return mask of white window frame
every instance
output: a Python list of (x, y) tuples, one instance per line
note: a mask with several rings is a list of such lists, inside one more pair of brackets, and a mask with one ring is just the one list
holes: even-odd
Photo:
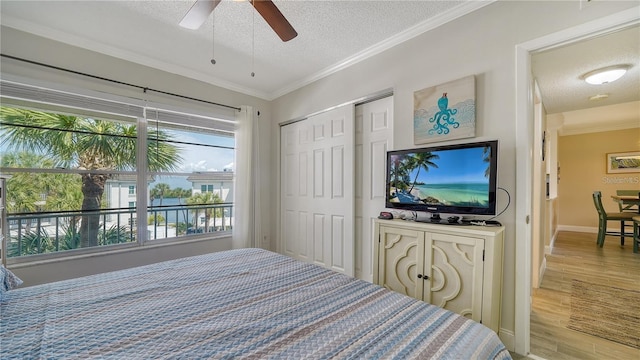
[[(208, 113), (196, 109), (136, 99), (84, 89), (70, 87), (2, 73), (0, 81), (0, 96), (3, 106), (27, 107), (47, 112), (71, 113), (75, 115), (109, 119), (135, 121), (138, 130), (137, 149), (137, 171), (110, 171), (111, 174), (136, 174), (135, 204), (146, 204), (148, 192), (147, 176), (163, 175), (157, 172), (149, 172), (146, 163), (146, 144), (148, 119), (166, 124), (185, 126), (191, 129), (199, 128), (233, 134), (237, 126), (235, 110), (219, 108), (216, 112)], [(137, 242), (77, 249), (59, 252), (7, 258), (7, 264), (66, 258), (86, 254), (101, 253), (128, 248), (159, 244), (166, 244), (184, 242), (185, 238), (170, 238), (149, 240), (147, 234), (146, 221), (136, 221), (136, 218), (146, 219), (147, 213), (146, 207), (136, 207), (135, 221), (137, 233)], [(230, 237), (232, 232), (228, 231), (213, 235), (209, 233), (201, 234), (190, 234), (189, 240), (220, 238)], [(79, 174), (78, 170), (56, 169), (56, 172)], [(24, 169), (25, 172), (49, 172), (49, 169)], [(176, 176), (188, 176), (192, 173), (170, 173)], [(5, 245), (3, 241), (1, 251), (5, 254)]]

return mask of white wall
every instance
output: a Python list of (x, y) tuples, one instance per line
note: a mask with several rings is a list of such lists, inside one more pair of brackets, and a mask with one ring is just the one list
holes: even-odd
[[(633, 2), (593, 2), (580, 11), (579, 1), (503, 1), (497, 2), (419, 36), (351, 67), (274, 100), (273, 107), (272, 138), (278, 138), (278, 124), (389, 88), (394, 89), (394, 142), (396, 149), (416, 147), (413, 143), (413, 92), (472, 74), (476, 75), (476, 91), (477, 115), (476, 140), (499, 139), (499, 143), (498, 186), (506, 189), (512, 196), (511, 207), (498, 219), (506, 226), (502, 323), (501, 328), (512, 334), (515, 328), (515, 205), (516, 161), (515, 45), (638, 5)], [(273, 147), (272, 166), (276, 173), (271, 175), (277, 180), (279, 168), (278, 147), (276, 143)], [(502, 192), (498, 192), (498, 208), (506, 207), (506, 195)]]
[(231, 237), (226, 237), (213, 240), (184, 241), (176, 244), (153, 245), (116, 251), (86, 255), (35, 263), (12, 265), (11, 270), (24, 281), (23, 286), (30, 286), (62, 280), (140, 266), (167, 260), (231, 249)]

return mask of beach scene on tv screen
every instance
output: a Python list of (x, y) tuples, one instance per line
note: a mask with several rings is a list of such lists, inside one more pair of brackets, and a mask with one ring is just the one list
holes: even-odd
[(388, 200), (393, 203), (437, 205), (475, 207), (488, 207), (489, 197), (490, 147), (474, 147), (476, 148), (452, 149), (430, 152), (424, 151), (396, 154), (390, 155), (388, 194)]

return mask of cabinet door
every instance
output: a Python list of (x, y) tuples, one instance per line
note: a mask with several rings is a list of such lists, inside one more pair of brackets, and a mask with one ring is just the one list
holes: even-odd
[(425, 233), (424, 264), (424, 273), (429, 274), (429, 279), (423, 280), (425, 284), (423, 298), (427, 302), (452, 311), (481, 323), (483, 267), (483, 259), (484, 239), (449, 235), (440, 233)]
[(422, 258), (424, 251), (424, 232), (392, 227), (380, 226), (379, 235), (378, 284), (388, 289), (422, 300), (422, 296), (424, 284), (422, 280), (418, 281), (418, 269), (422, 269)]

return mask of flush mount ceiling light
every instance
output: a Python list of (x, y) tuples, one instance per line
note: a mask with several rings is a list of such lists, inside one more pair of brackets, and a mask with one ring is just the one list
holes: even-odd
[(595, 85), (599, 85), (612, 82), (618, 79), (624, 75), (630, 66), (628, 65), (615, 65), (591, 71), (581, 76), (587, 83)]

